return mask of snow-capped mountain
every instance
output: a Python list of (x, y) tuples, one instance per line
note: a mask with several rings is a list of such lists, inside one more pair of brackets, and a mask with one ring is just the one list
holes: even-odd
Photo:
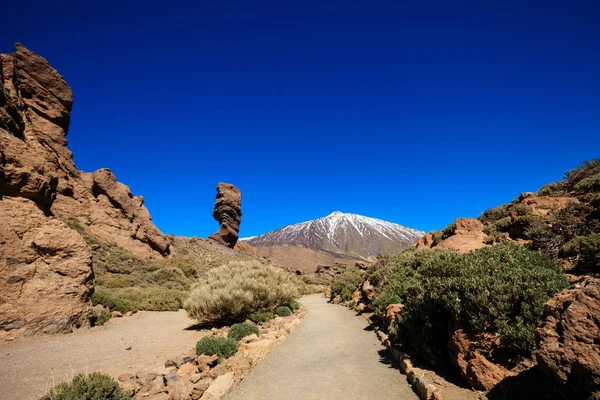
[[(304, 269), (313, 269), (306, 265), (289, 265), (293, 264), (307, 264), (303, 259), (310, 258), (309, 264), (318, 264), (329, 263), (338, 259), (350, 262), (363, 261), (372, 261), (377, 255), (398, 252), (416, 242), (425, 232), (403, 226), (398, 224), (354, 214), (348, 214), (337, 211), (325, 217), (310, 221), (286, 226), (259, 236), (243, 239), (257, 248), (261, 254), (289, 267)], [(312, 254), (306, 250), (314, 251), (320, 254)]]

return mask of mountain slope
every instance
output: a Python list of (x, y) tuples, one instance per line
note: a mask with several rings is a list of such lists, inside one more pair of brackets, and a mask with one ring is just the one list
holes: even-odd
[(300, 269), (306, 272), (314, 272), (317, 266), (337, 262), (351, 263), (372, 261), (377, 255), (396, 252), (415, 243), (425, 233), (421, 231), (385, 221), (354, 214), (347, 214), (336, 211), (328, 216), (314, 220), (286, 226), (259, 236), (243, 239), (248, 243), (256, 247), (260, 254), (289, 268)]

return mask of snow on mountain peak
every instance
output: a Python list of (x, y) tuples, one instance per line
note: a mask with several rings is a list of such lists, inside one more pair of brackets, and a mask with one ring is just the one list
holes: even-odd
[(288, 245), (298, 245), (319, 251), (334, 252), (369, 259), (381, 253), (398, 251), (414, 243), (422, 236), (424, 232), (397, 224), (356, 214), (335, 211), (324, 217), (313, 220), (287, 226), (250, 239), (248, 243), (257, 246)]

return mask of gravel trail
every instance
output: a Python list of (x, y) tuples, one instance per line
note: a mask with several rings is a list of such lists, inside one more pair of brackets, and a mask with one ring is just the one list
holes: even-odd
[(300, 299), (308, 311), (304, 320), (288, 338), (271, 353), (242, 381), (241, 385), (233, 390), (227, 400), (349, 400), (418, 399), (403, 375), (387, 361), (387, 352), (373, 332), (366, 330), (368, 324), (364, 318), (356, 317), (352, 311), (344, 307), (327, 303), (325, 299), (317, 294)]

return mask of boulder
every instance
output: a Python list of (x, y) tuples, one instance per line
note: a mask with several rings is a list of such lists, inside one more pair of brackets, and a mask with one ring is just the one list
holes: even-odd
[(217, 193), (215, 206), (213, 212), (214, 219), (219, 222), (220, 228), (216, 233), (209, 236), (209, 238), (231, 248), (234, 248), (238, 240), (239, 227), (242, 215), (241, 208), (241, 193), (238, 188), (231, 184), (220, 182), (217, 186)]
[(448, 343), (448, 348), (451, 360), (457, 366), (462, 377), (475, 389), (489, 391), (501, 381), (513, 374), (501, 365), (495, 364), (490, 361), (478, 351), (476, 347), (465, 332), (460, 327), (453, 330)]
[(594, 278), (588, 278), (557, 294), (546, 303), (543, 322), (537, 331), (540, 341), (540, 348), (536, 355), (537, 362), (543, 372), (560, 384), (563, 388), (566, 394), (575, 398), (600, 398), (600, 279)]
[(44, 333), (49, 334), (71, 332), (74, 328), (88, 325), (92, 309), (90, 298), (93, 289), (92, 278), (91, 255), (83, 238), (58, 219), (46, 216), (34, 202), (25, 198), (4, 197), (0, 202), (0, 258), (1, 266), (0, 271), (0, 335), (7, 336), (27, 335)]

